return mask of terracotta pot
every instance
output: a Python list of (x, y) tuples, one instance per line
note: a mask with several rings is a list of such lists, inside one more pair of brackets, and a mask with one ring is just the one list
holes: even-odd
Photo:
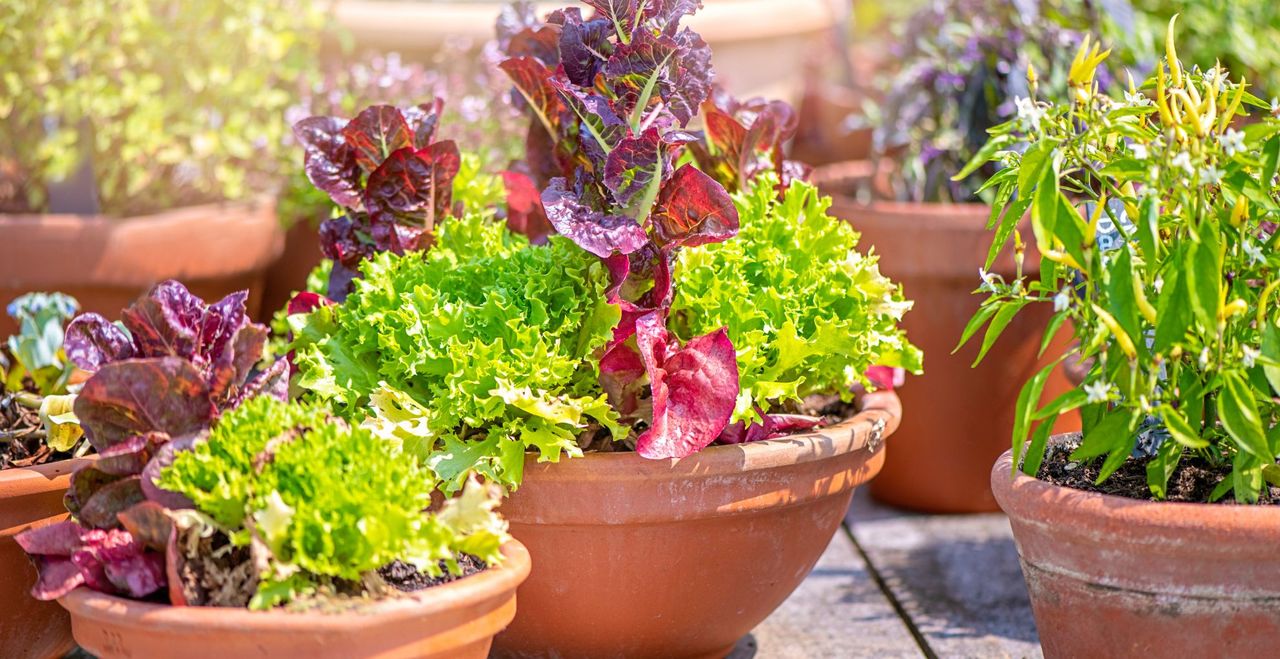
[(69, 619), (65, 611), (52, 602), (39, 602), (29, 595), (38, 575), (30, 560), (13, 539), (15, 535), (25, 530), (59, 521), (68, 517), (62, 499), (69, 484), (70, 474), (92, 459), (75, 459), (31, 467), (0, 471), (0, 657), (56, 657), (66, 653), (73, 646)]
[(902, 407), (892, 391), (864, 396), (862, 411), (852, 419), (817, 432), (734, 446), (715, 446), (682, 460), (646, 460), (633, 453), (595, 453), (553, 464), (527, 459), (522, 485), (501, 507), (514, 535), (527, 545), (537, 569), (519, 591), (521, 608), (511, 626), (494, 640), (497, 657), (607, 658), (612, 657), (724, 657), (738, 641), (783, 602), (808, 574), (842, 522), (854, 488), (875, 476), (885, 458), (881, 443), (897, 427)]
[[(99, 312), (111, 318), (157, 282), (172, 278), (181, 280), (196, 294), (207, 299), (217, 299), (236, 290), (250, 289), (249, 313), (257, 314), (265, 269), (282, 251), (283, 233), (276, 221), (273, 202), (263, 202), (216, 204), (190, 207), (152, 215), (128, 218), (64, 215), (0, 215), (0, 305), (28, 291), (61, 291), (77, 297), (85, 311)], [(17, 329), (6, 315), (0, 319), (0, 337)]]
[(516, 611), (516, 588), (530, 572), (529, 554), (519, 542), (512, 541), (502, 548), (506, 561), (500, 566), (463, 579), (398, 598), (372, 603), (357, 611), (341, 613), (269, 611), (204, 607), (178, 607), (127, 600), (80, 587), (58, 601), (70, 612), (75, 640), (86, 650), (102, 659), (141, 659), (179, 657), (186, 659), (225, 659), (229, 657), (293, 657), (346, 659), (360, 657), (396, 658), (485, 659), (494, 634), (509, 623)]
[[(954, 513), (993, 511), (998, 508), (988, 485), (990, 462), (1010, 446), (1015, 405), (1021, 386), (1046, 362), (1036, 357), (1045, 325), (1052, 312), (1050, 305), (1035, 305), (1023, 310), (1007, 328), (978, 368), (970, 368), (981, 346), (981, 334), (955, 355), (951, 354), (983, 296), (972, 294), (980, 282), (978, 270), (984, 263), (992, 235), (985, 229), (989, 207), (976, 204), (857, 203), (848, 197), (836, 195), (832, 211), (863, 234), (859, 247), (879, 254), (882, 272), (903, 285), (906, 297), (916, 303), (903, 322), (909, 339), (925, 352), (923, 377), (910, 377), (899, 393), (910, 414), (904, 419), (883, 470), (869, 488), (874, 497), (892, 505), (929, 512)], [(1055, 372), (1044, 393), (1045, 402), (1071, 388), (1060, 373)], [(1012, 256), (1008, 254), (993, 270), (1012, 276)], [(1058, 426), (1061, 433), (1072, 429), (1079, 419), (1063, 417)], [(1068, 339), (1064, 329), (1059, 344), (1050, 347), (1046, 355), (1059, 354)], [(1028, 254), (1027, 264), (1038, 264), (1038, 257)]]
[(1280, 513), (1277, 507), (1140, 501), (1061, 487), (1020, 474), (1011, 479), (1012, 457), (1007, 451), (993, 468), (990, 481), (1001, 506), (1009, 516), (1028, 587), (1040, 640), (1046, 657), (1273, 657), (1280, 642)]
[(285, 233), (283, 250), (278, 259), (267, 269), (259, 319), (263, 322), (269, 322), (274, 313), (285, 306), (296, 292), (303, 290), (309, 275), (319, 264), (323, 257), (320, 245), (318, 228), (307, 221), (297, 221)]
[[(718, 82), (738, 96), (760, 95), (795, 101), (800, 93), (801, 73), (807, 56), (828, 39), (836, 16), (825, 0), (704, 0), (704, 8), (684, 23), (697, 30), (712, 47)], [(333, 9), (336, 22), (346, 28), (358, 49), (399, 52), (407, 60), (427, 64), (447, 41), (469, 41), (476, 46), (494, 37), (494, 22), (505, 1), (400, 2), (383, 0), (339, 0)], [(536, 2), (539, 16), (568, 4), (582, 3)]]

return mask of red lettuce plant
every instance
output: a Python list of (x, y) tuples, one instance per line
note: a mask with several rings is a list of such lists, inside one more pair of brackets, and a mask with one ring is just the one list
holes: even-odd
[(700, 140), (689, 145), (699, 167), (732, 192), (746, 190), (750, 181), (763, 172), (776, 172), (779, 180), (779, 194), (789, 187), (792, 180), (807, 178), (812, 168), (800, 162), (786, 159), (783, 146), (795, 136), (798, 126), (798, 117), (790, 105), (782, 101), (753, 98), (743, 101), (734, 98), (722, 89), (717, 88), (710, 99), (702, 104), (702, 116), (705, 127)]
[(340, 302), (349, 291), (360, 261), (379, 251), (402, 253), (428, 247), (438, 220), (453, 214), (452, 185), (461, 165), (460, 153), (452, 140), (433, 141), (443, 102), (429, 103), (401, 109), (387, 105), (370, 106), (350, 121), (321, 115), (303, 120), (294, 125), (294, 134), (305, 148), (305, 170), (309, 179), (345, 211), (342, 216), (324, 221), (319, 229), (324, 255), (334, 261), (329, 281), (329, 298)]
[[(665, 329), (672, 296), (671, 266), (679, 248), (722, 241), (737, 233), (738, 212), (723, 185), (690, 164), (675, 166), (684, 149), (700, 137), (684, 129), (711, 92), (710, 50), (700, 36), (679, 22), (701, 5), (695, 1), (587, 0), (596, 13), (587, 19), (578, 8), (559, 9), (540, 22), (526, 5), (504, 13), (498, 24), (499, 40), (510, 56), (500, 66), (511, 78), (532, 119), (527, 141), (527, 166), (532, 180), (545, 184), (539, 200), (553, 229), (605, 261), (614, 282), (606, 294), (623, 312), (600, 362), (601, 383), (623, 420), (650, 424), (637, 439), (636, 450), (645, 457), (685, 457), (719, 438), (733, 410), (739, 382), (733, 347), (723, 329), (682, 344)], [(653, 396), (641, 397), (647, 383)]]
[(190, 508), (186, 498), (155, 486), (160, 470), (172, 461), (176, 452), (191, 447), (223, 411), (234, 408), (249, 398), (263, 394), (284, 400), (287, 396), (287, 363), (280, 359), (264, 369), (257, 369), (267, 338), (266, 327), (249, 322), (245, 307), (246, 292), (235, 293), (210, 306), (175, 281), (161, 283), (123, 312), (119, 326), (92, 312), (75, 318), (65, 332), (65, 351), (72, 362), (91, 374), (73, 405), (87, 438), (101, 458), (74, 473), (64, 502), (75, 519), (18, 534), (17, 543), (37, 560), (41, 576), (32, 594), (40, 599), (54, 599), (81, 585), (105, 592), (145, 598), (166, 586), (163, 549), (168, 535), (135, 531), (149, 525), (147, 511), (155, 507)]

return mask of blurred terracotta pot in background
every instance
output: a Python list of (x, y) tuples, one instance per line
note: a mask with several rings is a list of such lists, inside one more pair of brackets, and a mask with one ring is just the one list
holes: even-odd
[[(908, 414), (904, 419), (881, 474), (869, 487), (874, 497), (892, 505), (929, 512), (958, 513), (992, 511), (998, 509), (989, 487), (989, 465), (1010, 446), (1015, 405), (1020, 388), (1047, 360), (1037, 358), (1044, 328), (1052, 312), (1048, 304), (1027, 307), (1012, 321), (980, 365), (970, 368), (981, 343), (981, 334), (956, 354), (951, 354), (983, 297), (974, 294), (990, 243), (990, 234), (985, 227), (989, 212), (986, 205), (879, 202), (863, 205), (837, 192), (832, 210), (862, 234), (860, 248), (878, 253), (882, 272), (903, 285), (906, 297), (916, 304), (902, 322), (911, 341), (925, 351), (924, 376), (910, 377), (899, 392)], [(1047, 384), (1043, 400), (1049, 400), (1072, 387), (1058, 370)], [(1012, 255), (1006, 255), (992, 270), (1009, 278), (1014, 271)], [(1059, 422), (1059, 431), (1069, 431), (1078, 420), (1074, 415)], [(1051, 345), (1046, 355), (1059, 354), (1068, 338), (1064, 330), (1060, 344)], [(1039, 263), (1034, 255), (1028, 255), (1027, 264)]]
[(285, 233), (283, 251), (266, 271), (259, 321), (269, 323), (273, 314), (284, 307), (296, 292), (302, 291), (310, 274), (319, 264), (323, 258), (318, 227), (304, 220), (295, 222)]
[(1011, 454), (1006, 452), (991, 471), (991, 484), (1002, 509), (1009, 515), (1045, 657), (1258, 657), (1275, 655), (1280, 633), (1280, 507), (1265, 505), (1228, 505), (1141, 501), (1058, 486), (1019, 473), (1015, 479)]
[[(83, 309), (112, 317), (155, 284), (166, 279), (179, 279), (197, 296), (214, 300), (238, 290), (249, 289), (248, 312), (256, 316), (260, 304), (265, 270), (282, 251), (283, 233), (276, 220), (273, 201), (264, 201), (202, 205), (131, 218), (67, 215), (0, 215), (0, 304), (29, 291), (61, 291), (77, 298)], [(6, 316), (0, 319), (0, 336), (6, 336), (17, 329), (12, 319)]]
[(0, 471), (0, 657), (58, 657), (70, 650), (73, 644), (69, 616), (56, 603), (37, 601), (29, 593), (37, 578), (36, 568), (13, 538), (22, 531), (65, 519), (68, 515), (62, 500), (69, 485), (71, 473), (92, 459), (75, 459), (29, 467)]
[(593, 658), (628, 657), (723, 658), (737, 642), (776, 609), (806, 577), (840, 526), (855, 487), (874, 477), (887, 454), (882, 442), (898, 426), (901, 404), (891, 391), (863, 397), (861, 413), (844, 422), (815, 432), (732, 446), (713, 446), (682, 460), (647, 460), (634, 453), (595, 453), (553, 464), (526, 460), (523, 483), (500, 508), (514, 535), (528, 547), (536, 569), (519, 591), (520, 609), (513, 624), (494, 641), (497, 657)]

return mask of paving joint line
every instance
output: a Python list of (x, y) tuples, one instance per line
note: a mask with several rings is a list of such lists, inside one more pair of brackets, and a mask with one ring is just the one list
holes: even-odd
[(846, 521), (841, 523), (841, 528), (853, 544), (855, 549), (862, 558), (867, 567), (868, 573), (886, 598), (895, 612), (904, 623), (922, 653), (926, 659), (939, 659), (938, 655), (932, 650), (926, 638), (912, 619), (877, 567), (856, 537), (850, 524)]

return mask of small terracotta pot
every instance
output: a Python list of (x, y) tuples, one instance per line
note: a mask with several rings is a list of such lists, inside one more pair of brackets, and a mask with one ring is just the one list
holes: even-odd
[(52, 602), (39, 602), (29, 595), (38, 575), (31, 562), (12, 537), (22, 531), (56, 522), (68, 517), (62, 501), (72, 472), (91, 461), (91, 457), (64, 461), (31, 467), (0, 471), (0, 657), (55, 657), (66, 653), (73, 646), (69, 619), (65, 611)]
[(283, 250), (278, 259), (267, 269), (259, 320), (263, 322), (269, 322), (273, 314), (285, 306), (295, 293), (304, 289), (308, 277), (323, 259), (318, 228), (305, 220), (301, 220), (294, 223), (285, 233)]
[(553, 464), (527, 459), (522, 484), (501, 507), (514, 535), (527, 545), (537, 568), (519, 591), (521, 608), (511, 626), (494, 640), (496, 657), (603, 658), (615, 657), (725, 657), (737, 641), (775, 610), (807, 576), (839, 527), (855, 487), (876, 475), (886, 454), (880, 443), (896, 429), (902, 408), (892, 391), (864, 396), (861, 412), (848, 421), (811, 433), (740, 445), (711, 447), (681, 460), (647, 460), (633, 453), (595, 453)]
[(504, 564), (463, 579), (398, 598), (376, 602), (356, 611), (340, 613), (269, 611), (205, 607), (178, 607), (128, 600), (79, 587), (58, 601), (70, 612), (75, 640), (86, 650), (102, 659), (141, 659), (179, 657), (186, 659), (225, 659), (229, 657), (305, 657), (309, 659), (347, 659), (356, 657), (443, 659), (484, 659), (488, 654), (493, 635), (509, 623), (516, 611), (516, 588), (530, 573), (530, 555), (518, 541), (503, 545)]
[[(61, 291), (77, 297), (85, 311), (97, 312), (113, 318), (154, 284), (170, 278), (181, 280), (193, 293), (212, 301), (237, 290), (249, 289), (249, 312), (256, 315), (259, 307), (264, 271), (283, 249), (283, 232), (275, 219), (274, 202), (265, 199), (257, 202), (202, 205), (134, 218), (63, 215), (0, 215), (0, 305), (28, 291)], [(5, 316), (0, 317), (0, 337), (16, 330), (13, 320)]]
[(1045, 657), (1222, 657), (1275, 656), (1280, 637), (1280, 507), (1141, 501), (1058, 486), (1021, 474), (1012, 479), (1012, 457), (1007, 451), (992, 469), (991, 483), (1002, 509), (1009, 515)]
[[(990, 463), (1011, 444), (1014, 409), (1021, 386), (1048, 360), (1037, 358), (1044, 328), (1052, 312), (1050, 304), (1028, 306), (1012, 321), (979, 366), (970, 368), (981, 346), (981, 333), (955, 354), (951, 354), (984, 297), (974, 294), (992, 237), (985, 227), (990, 208), (980, 204), (858, 203), (846, 196), (834, 196), (833, 213), (849, 221), (862, 235), (858, 248), (879, 254), (881, 271), (903, 286), (906, 297), (916, 304), (902, 322), (910, 340), (924, 351), (924, 376), (910, 377), (898, 393), (911, 413), (904, 419), (881, 474), (869, 487), (874, 497), (892, 505), (929, 512), (954, 513), (993, 511), (998, 509), (988, 484)], [(1047, 401), (1071, 388), (1062, 375), (1056, 371), (1047, 385), (1043, 400)], [(1012, 254), (1002, 257), (992, 269), (1010, 278), (1014, 271)], [(1045, 355), (1061, 354), (1070, 333), (1064, 330)], [(1058, 425), (1058, 432), (1072, 430), (1079, 418), (1064, 415)], [(1039, 258), (1029, 253), (1025, 262), (1034, 268)]]

